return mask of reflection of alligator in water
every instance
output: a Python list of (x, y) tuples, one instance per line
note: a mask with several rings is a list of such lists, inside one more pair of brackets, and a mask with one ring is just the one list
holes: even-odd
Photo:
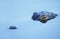
[(40, 11), (42, 12), (34, 12), (32, 18), (33, 20), (43, 22), (41, 23), (46, 23), (48, 20), (53, 19), (58, 15), (52, 12)]

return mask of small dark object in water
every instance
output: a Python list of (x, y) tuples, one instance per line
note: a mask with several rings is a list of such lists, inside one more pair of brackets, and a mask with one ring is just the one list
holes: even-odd
[(45, 23), (49, 20), (53, 19), (58, 15), (52, 12), (42, 11), (40, 12), (34, 12), (32, 18), (34, 21), (40, 21), (41, 23)]
[(17, 29), (17, 27), (15, 26), (10, 26), (9, 29)]

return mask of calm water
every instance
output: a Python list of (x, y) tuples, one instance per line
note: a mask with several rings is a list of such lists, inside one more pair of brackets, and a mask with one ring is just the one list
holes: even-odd
[[(0, 39), (60, 39), (60, 0), (0, 0)], [(40, 11), (51, 11), (59, 15), (55, 18), (56, 19), (51, 20), (44, 24), (40, 22), (37, 21), (33, 21), (31, 18), (31, 17), (33, 13), (34, 12), (37, 11), (37, 12)], [(12, 25), (13, 25), (17, 27), (19, 29), (13, 30), (7, 29)]]

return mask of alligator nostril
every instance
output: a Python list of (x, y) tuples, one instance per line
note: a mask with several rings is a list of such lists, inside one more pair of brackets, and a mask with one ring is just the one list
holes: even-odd
[(16, 29), (18, 28), (15, 26), (10, 26), (9, 29), (13, 29), (11, 30)]

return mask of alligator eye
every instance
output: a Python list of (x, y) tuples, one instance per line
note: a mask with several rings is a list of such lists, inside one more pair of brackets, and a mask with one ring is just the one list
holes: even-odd
[(44, 20), (48, 17), (43, 16), (45, 17), (41, 17), (42, 20)]
[(48, 21), (46, 20), (40, 20), (41, 23), (46, 23)]
[(43, 20), (47, 20), (48, 18), (48, 17), (44, 15), (43, 17), (42, 15), (40, 19)]

